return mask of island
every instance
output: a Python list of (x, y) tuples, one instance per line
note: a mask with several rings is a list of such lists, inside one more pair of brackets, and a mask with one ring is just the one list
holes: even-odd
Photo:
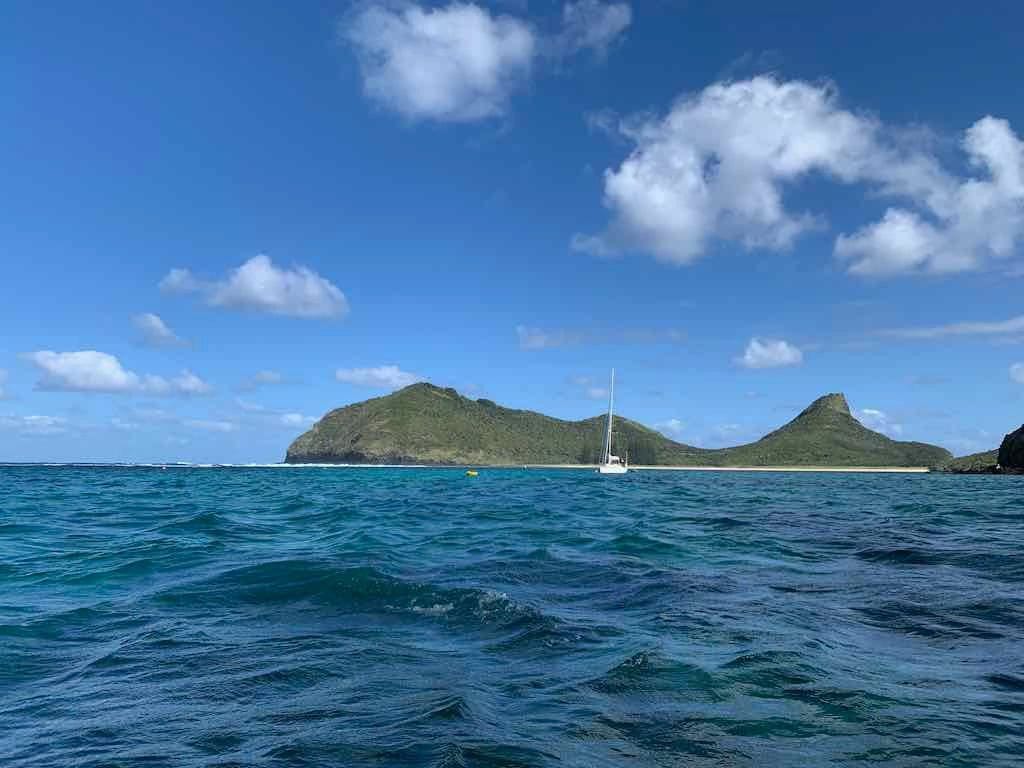
[(1005, 435), (998, 449), (969, 455), (951, 460), (939, 468), (944, 471), (961, 474), (1024, 474), (1024, 424), (1021, 427)]
[[(286, 463), (509, 466), (536, 465), (592, 465), (597, 461), (603, 441), (604, 415), (578, 421), (563, 420), (532, 411), (507, 408), (487, 399), (471, 399), (455, 390), (419, 382), (385, 396), (331, 410), (289, 446), (285, 459)], [(629, 418), (615, 416), (616, 452), (627, 454), (631, 465), (670, 467), (844, 467), (855, 468), (940, 467), (954, 458), (946, 449), (925, 443), (897, 441), (867, 428), (854, 418), (843, 393), (832, 393), (817, 399), (791, 421), (752, 443), (728, 448), (706, 449), (677, 442)]]

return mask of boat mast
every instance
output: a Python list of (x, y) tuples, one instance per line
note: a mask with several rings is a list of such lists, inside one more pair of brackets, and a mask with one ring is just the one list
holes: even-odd
[(611, 380), (609, 394), (609, 405), (607, 421), (607, 427), (604, 448), (602, 463), (607, 464), (610, 462), (612, 434), (613, 406), (614, 390), (614, 382), (615, 372), (613, 367), (611, 374)]

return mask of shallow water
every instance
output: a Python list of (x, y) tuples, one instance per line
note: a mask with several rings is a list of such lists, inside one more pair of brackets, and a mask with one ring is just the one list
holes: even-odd
[(484, 470), (472, 480), (456, 469), (189, 469), (0, 467), (0, 765), (291, 766), (477, 766), (1014, 765), (1024, 754), (1024, 477), (638, 472), (613, 479), (575, 471)]

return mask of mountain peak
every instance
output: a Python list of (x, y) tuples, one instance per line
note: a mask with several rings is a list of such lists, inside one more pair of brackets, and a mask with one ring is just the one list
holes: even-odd
[(820, 414), (824, 415), (830, 413), (843, 415), (848, 417), (852, 415), (847, 401), (843, 393), (829, 393), (817, 399), (801, 412), (797, 418)]
[[(285, 459), (290, 463), (319, 462), (347, 463), (504, 465), (594, 463), (601, 452), (606, 426), (604, 415), (581, 421), (566, 421), (534, 412), (502, 407), (487, 399), (471, 400), (451, 389), (420, 381), (395, 393), (334, 409), (290, 445)], [(754, 443), (721, 449), (701, 449), (679, 443), (622, 416), (616, 416), (615, 441), (635, 463), (686, 466), (928, 466), (941, 464), (951, 459), (947, 450), (926, 444), (897, 442), (860, 424), (851, 415), (845, 396), (834, 392), (816, 400), (795, 419)]]

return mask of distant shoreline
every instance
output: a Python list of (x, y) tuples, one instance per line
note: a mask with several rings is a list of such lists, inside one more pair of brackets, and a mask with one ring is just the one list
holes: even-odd
[[(530, 470), (545, 470), (549, 469), (594, 471), (597, 465), (571, 464), (406, 464), (286, 463), (242, 463), (238, 464), (200, 463), (193, 464), (169, 462), (165, 463), (69, 462), (0, 462), (0, 467), (51, 467), (127, 469), (263, 469), (290, 468), (385, 469), (441, 469), (454, 470), (471, 468), (501, 470), (515, 469)], [(752, 472), (856, 473), (895, 473), (910, 474), (937, 473), (928, 467), (850, 467), (808, 466), (687, 466), (665, 465), (636, 465), (629, 468), (633, 471)]]
[[(639, 465), (630, 467), (631, 470), (678, 471), (761, 472), (817, 472), (840, 473), (910, 473), (915, 474), (932, 472), (928, 467), (840, 467), (818, 466), (692, 466), (657, 465)], [(523, 465), (529, 469), (596, 469), (594, 465)]]

